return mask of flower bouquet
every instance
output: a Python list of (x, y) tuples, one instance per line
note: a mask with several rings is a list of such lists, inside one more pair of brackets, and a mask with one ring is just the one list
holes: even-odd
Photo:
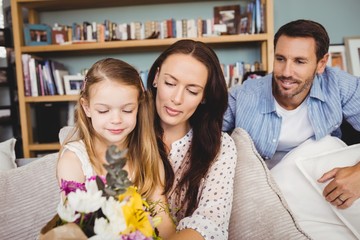
[(79, 183), (71, 181), (61, 181), (61, 190), (64, 191), (66, 197), (64, 202), (60, 202), (57, 209), (57, 214), (41, 231), (40, 240), (57, 239), (78, 239), (105, 240), (110, 239), (131, 240), (142, 239), (140, 240), (160, 239), (156, 227), (162, 220), (158, 217), (154, 217), (152, 212), (153, 206), (149, 205), (141, 196), (128, 178), (128, 173), (122, 169), (125, 165), (126, 161), (126, 151), (118, 151), (115, 146), (110, 146), (106, 153), (106, 159), (109, 163), (104, 165), (107, 171), (106, 177), (95, 176), (89, 179), (84, 183)]

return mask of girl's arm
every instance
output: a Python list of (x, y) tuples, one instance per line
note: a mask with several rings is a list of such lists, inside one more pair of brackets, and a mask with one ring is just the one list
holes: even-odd
[[(60, 156), (58, 160), (57, 167), (56, 172), (57, 170), (57, 177), (59, 186), (61, 186), (61, 179), (69, 181), (74, 181), (80, 183), (81, 183), (85, 182), (85, 178), (80, 161), (74, 152), (67, 150), (60, 155)], [(62, 195), (62, 199), (65, 199), (65, 195), (63, 193)]]
[(176, 228), (175, 224), (174, 223), (168, 210), (168, 207), (167, 198), (162, 194), (163, 190), (162, 188), (158, 187), (154, 192), (150, 198), (156, 203), (158, 202), (158, 204), (156, 204), (155, 211), (159, 214), (155, 215), (161, 217), (161, 222), (159, 226), (157, 226), (158, 231), (159, 229), (159, 234), (161, 238), (165, 240), (170, 238), (168, 237), (174, 234), (175, 234)]

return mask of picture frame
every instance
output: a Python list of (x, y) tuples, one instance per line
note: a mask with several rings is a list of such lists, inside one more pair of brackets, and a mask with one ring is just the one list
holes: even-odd
[(51, 33), (51, 27), (47, 25), (43, 24), (25, 24), (24, 28), (25, 44), (25, 45), (30, 46), (50, 45), (52, 40)]
[(65, 74), (64, 79), (65, 95), (76, 95), (80, 94), (84, 81), (84, 76), (82, 75), (66, 75)]
[(329, 56), (328, 60), (327, 65), (333, 67), (337, 67), (341, 69), (342, 70), (347, 71), (346, 51), (344, 44), (331, 44), (329, 47)]
[(214, 25), (219, 24), (225, 24), (227, 28), (226, 34), (232, 35), (240, 33), (238, 31), (238, 26), (240, 22), (240, 5), (230, 5), (228, 6), (215, 6), (214, 9)]
[(62, 44), (68, 41), (68, 34), (66, 30), (52, 30), (52, 44)]
[(347, 57), (348, 67), (348, 72), (356, 76), (360, 77), (360, 36), (355, 36), (357, 37), (345, 37), (344, 40)]

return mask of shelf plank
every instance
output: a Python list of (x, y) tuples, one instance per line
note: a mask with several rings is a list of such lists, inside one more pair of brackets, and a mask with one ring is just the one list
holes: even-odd
[[(168, 46), (181, 39), (177, 38), (170, 38), (168, 39), (154, 39), (138, 40), (116, 41), (112, 41), (100, 43), (80, 43), (60, 45), (29, 46), (25, 46), (21, 47), (21, 53), (44, 53), (63, 52), (67, 51), (72, 53), (81, 52), (87, 52), (91, 51), (93, 52), (107, 50), (125, 49), (148, 50), (149, 48), (153, 49), (155, 47), (164, 47)], [(204, 42), (210, 44), (217, 45), (224, 45), (228, 43), (238, 43), (262, 41), (267, 41), (269, 35), (265, 34), (244, 34), (240, 35), (231, 35), (210, 37), (206, 37), (192, 38), (195, 40)]]
[(29, 144), (28, 148), (32, 151), (51, 151), (55, 150), (55, 151), (60, 149), (60, 144), (58, 143), (32, 143), (34, 144)]
[[(65, 10), (72, 9), (70, 10), (79, 9), (101, 8), (114, 7), (127, 6), (146, 5), (159, 4), (178, 3), (182, 3), (193, 2), (193, 0), (107, 0), (103, 1), (99, 0), (60, 0), (62, 1), (56, 0), (18, 0), (17, 3), (27, 8), (36, 10), (37, 11), (54, 11)], [(196, 0), (198, 2), (217, 1), (215, 0)]]
[(25, 97), (25, 102), (29, 103), (42, 102), (62, 102), (77, 101), (79, 97), (78, 95), (50, 95), (52, 96), (47, 96), (29, 97)]

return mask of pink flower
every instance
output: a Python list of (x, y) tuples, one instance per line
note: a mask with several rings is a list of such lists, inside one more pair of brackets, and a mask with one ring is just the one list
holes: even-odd
[[(97, 179), (95, 178), (98, 177), (95, 175), (93, 176), (89, 178), (88, 177), (88, 181), (92, 181)], [(100, 177), (104, 184), (106, 184), (106, 177), (104, 176), (98, 176), (99, 177)]]
[(79, 189), (86, 192), (85, 183), (81, 183), (73, 181), (69, 181), (62, 179), (61, 178), (61, 183), (60, 190), (65, 192), (65, 196), (66, 196), (71, 192), (75, 192), (77, 188), (78, 189)]

